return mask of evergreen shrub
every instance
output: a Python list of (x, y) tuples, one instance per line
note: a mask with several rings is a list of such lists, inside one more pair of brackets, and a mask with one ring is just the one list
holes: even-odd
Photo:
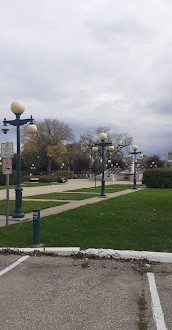
[(144, 171), (143, 176), (143, 181), (145, 185), (149, 188), (172, 188), (172, 170), (168, 169), (152, 169)]
[(59, 179), (63, 177), (65, 180), (66, 181), (70, 178), (72, 178), (74, 174), (73, 175), (73, 171), (58, 171), (54, 173), (52, 174), (54, 175), (45, 175), (47, 174), (39, 175), (35, 175), (31, 176), (27, 175), (23, 177), (23, 181), (30, 182), (32, 177), (34, 178), (35, 177), (39, 178), (39, 182), (45, 183), (52, 182), (58, 182), (59, 180)]
[[(12, 185), (16, 185), (17, 181), (17, 172), (18, 171), (14, 170), (11, 172), (13, 173), (9, 175), (9, 184)], [(0, 172), (0, 185), (5, 185), (6, 183), (6, 175), (2, 174), (2, 172)], [(21, 181), (22, 183), (25, 176), (26, 172), (25, 171), (21, 171)]]

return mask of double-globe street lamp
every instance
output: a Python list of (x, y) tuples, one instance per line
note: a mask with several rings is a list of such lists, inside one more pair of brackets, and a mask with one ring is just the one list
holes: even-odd
[(157, 168), (157, 166), (153, 160), (151, 164), (150, 163), (150, 168)]
[(133, 150), (134, 151), (129, 154), (133, 155), (134, 172), (134, 182), (133, 189), (137, 189), (136, 184), (136, 169), (137, 165), (136, 167), (137, 163), (136, 157), (139, 153), (140, 158), (143, 158), (143, 156), (140, 150), (140, 152), (137, 152), (138, 147), (137, 145), (133, 145), (132, 148)]
[(105, 160), (104, 151), (106, 146), (108, 146), (109, 152), (113, 152), (114, 151), (114, 147), (113, 147), (111, 142), (106, 142), (104, 141), (108, 138), (107, 137), (106, 133), (102, 132), (104, 133), (100, 133), (99, 138), (101, 142), (99, 143), (95, 143), (95, 146), (97, 146), (101, 147), (102, 153), (102, 173), (101, 188), (101, 192), (100, 196), (102, 197), (106, 197), (105, 189), (105, 185), (104, 170), (104, 164)]
[(20, 144), (20, 126), (29, 123), (28, 127), (27, 125), (27, 132), (31, 134), (32, 133), (36, 133), (37, 129), (36, 125), (34, 124), (34, 120), (32, 116), (28, 119), (20, 119), (21, 114), (25, 111), (25, 107), (23, 103), (19, 101), (14, 101), (11, 105), (11, 111), (16, 115), (16, 119), (14, 120), (6, 120), (6, 118), (4, 118), (3, 124), (4, 126), (2, 130), (5, 134), (7, 133), (8, 129), (6, 128), (7, 124), (14, 126), (16, 126), (17, 138), (17, 182), (15, 190), (15, 208), (14, 213), (12, 217), (15, 218), (22, 218), (24, 217), (24, 213), (22, 207), (22, 192), (23, 188), (21, 186), (21, 165)]

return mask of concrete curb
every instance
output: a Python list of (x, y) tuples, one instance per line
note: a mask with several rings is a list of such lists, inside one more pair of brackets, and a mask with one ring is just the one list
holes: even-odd
[(42, 253), (50, 253), (54, 254), (54, 253), (60, 256), (69, 256), (77, 254), (80, 252), (80, 248), (78, 247), (72, 247), (68, 248), (62, 247), (55, 248), (57, 247), (45, 247), (47, 248), (42, 247), (26, 248), (15, 248), (9, 247), (11, 248), (6, 247), (2, 248), (0, 248), (0, 251), (7, 251), (23, 253), (33, 253), (34, 251), (38, 251)]
[(79, 252), (83, 253), (87, 255), (93, 255), (101, 257), (113, 258), (132, 259), (146, 259), (150, 261), (160, 262), (165, 263), (172, 263), (172, 253), (157, 252), (143, 251), (138, 251), (122, 250), (102, 249), (98, 249), (90, 248)]
[(69, 256), (76, 255), (80, 253), (84, 256), (93, 256), (109, 258), (120, 259), (139, 259), (137, 260), (144, 259), (151, 261), (165, 263), (172, 263), (172, 253), (159, 252), (141, 251), (118, 250), (106, 249), (99, 249), (91, 248), (84, 250), (82, 250), (78, 247), (45, 247), (25, 248), (14, 248), (2, 247), (1, 246), (0, 251), (5, 252), (7, 251), (23, 253), (33, 253), (34, 251), (38, 251), (42, 253), (48, 254), (49, 253), (56, 254), (60, 256)]

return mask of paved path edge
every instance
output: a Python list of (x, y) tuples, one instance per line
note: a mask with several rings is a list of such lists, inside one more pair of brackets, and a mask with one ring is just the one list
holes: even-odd
[(161, 252), (141, 251), (122, 250), (104, 249), (100, 249), (90, 248), (85, 250), (81, 250), (80, 247), (42, 247), (24, 248), (2, 247), (1, 246), (0, 251), (4, 253), (8, 251), (22, 253), (34, 253), (34, 251), (38, 251), (42, 253), (49, 254), (49, 253), (56, 254), (60, 256), (70, 256), (74, 255), (81, 254), (84, 256), (93, 256), (109, 258), (120, 259), (120, 258), (125, 259), (139, 259), (137, 260), (144, 259), (151, 261), (165, 263), (172, 263), (172, 253)]

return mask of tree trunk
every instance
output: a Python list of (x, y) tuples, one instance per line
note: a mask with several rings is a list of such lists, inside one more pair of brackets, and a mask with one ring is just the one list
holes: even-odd
[(49, 177), (51, 174), (51, 159), (52, 158), (48, 157), (48, 166), (47, 170)]

